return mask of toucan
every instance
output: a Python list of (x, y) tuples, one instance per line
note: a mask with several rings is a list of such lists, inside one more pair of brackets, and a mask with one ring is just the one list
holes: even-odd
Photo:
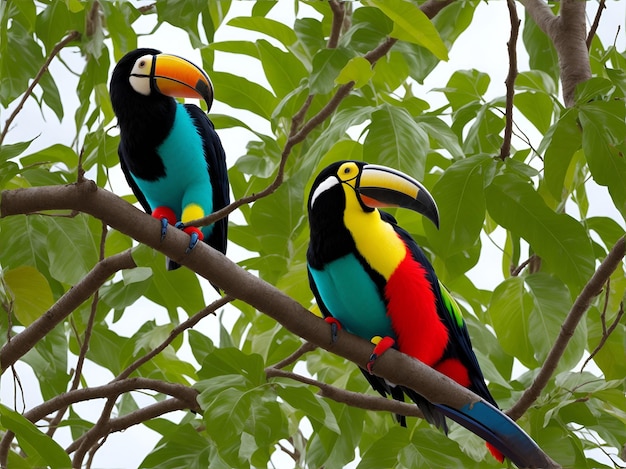
[[(130, 187), (144, 210), (162, 222), (161, 239), (165, 237), (168, 224), (178, 227), (190, 235), (189, 252), (200, 239), (224, 254), (227, 250), (227, 217), (223, 218), (211, 225), (200, 228), (184, 225), (190, 221), (205, 217), (229, 204), (230, 199), (225, 152), (213, 124), (206, 114), (197, 105), (180, 103), (175, 98), (202, 98), (210, 111), (213, 99), (213, 88), (210, 79), (202, 69), (186, 59), (173, 55), (164, 54), (155, 49), (141, 48), (129, 52), (121, 58), (114, 68), (110, 83), (110, 94), (112, 106), (117, 118), (120, 134), (118, 153), (122, 170)], [(178, 263), (168, 260), (168, 270), (180, 267)]]
[[(333, 327), (333, 341), (337, 326), (377, 344), (366, 369), (361, 370), (373, 388), (381, 394), (403, 401), (405, 394), (419, 406), (427, 420), (447, 432), (446, 416), (451, 418), (485, 439), (492, 454), (502, 463), (504, 455), (521, 467), (545, 467), (545, 456), (533, 440), (498, 408), (487, 386), (472, 347), (467, 328), (458, 305), (438, 279), (427, 257), (409, 233), (400, 227), (392, 215), (378, 209), (388, 207), (404, 207), (422, 214), (438, 227), (439, 217), (437, 205), (425, 187), (413, 178), (393, 168), (356, 161), (339, 161), (323, 169), (315, 179), (308, 198), (308, 215), (310, 235), (307, 257), (309, 283), (320, 310)], [(395, 385), (373, 374), (372, 368), (376, 358), (392, 347), (419, 360), (477, 394), (483, 401), (469, 404), (460, 409), (430, 402), (413, 390)], [(399, 423), (406, 425), (404, 417), (398, 416)]]

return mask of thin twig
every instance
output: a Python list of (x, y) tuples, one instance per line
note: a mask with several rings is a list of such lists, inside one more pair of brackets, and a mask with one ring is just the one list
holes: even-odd
[(54, 46), (54, 47), (22, 97), (20, 101), (5, 123), (5, 127), (0, 134), (0, 145), (3, 142), (12, 123), (22, 109), (26, 101), (32, 94), (34, 89), (38, 84), (54, 58), (66, 45), (80, 37), (80, 33), (77, 31), (71, 31), (67, 36)]
[(514, 84), (518, 73), (517, 66), (517, 55), (516, 46), (519, 33), (520, 20), (517, 13), (515, 0), (507, 0), (507, 4), (509, 12), (511, 27), (510, 37), (507, 45), (509, 57), (509, 68), (507, 77), (505, 81), (506, 87), (505, 127), (503, 141), (500, 152), (500, 159), (504, 161), (510, 155), (511, 149), (511, 141), (513, 126), (513, 102), (515, 94)]
[(588, 33), (586, 41), (586, 45), (588, 50), (590, 49), (593, 38), (595, 35), (598, 28), (601, 17), (603, 11), (606, 7), (606, 0), (600, 0), (597, 11), (592, 24)]
[(346, 404), (350, 406), (372, 411), (387, 411), (397, 414), (414, 417), (424, 418), (422, 413), (416, 405), (398, 401), (394, 399), (388, 399), (381, 397), (368, 395), (350, 391), (332, 386), (312, 378), (307, 377), (291, 372), (270, 367), (265, 369), (268, 378), (277, 377), (288, 378), (318, 388), (320, 396), (331, 399), (337, 402)]
[(186, 330), (191, 328), (197, 324), (202, 319), (208, 315), (213, 313), (218, 309), (234, 299), (235, 298), (225, 295), (212, 303), (208, 306), (181, 323), (171, 331), (167, 338), (157, 347), (152, 350), (145, 355), (134, 362), (129, 366), (114, 379), (114, 381), (119, 381), (127, 378), (142, 365), (150, 360), (155, 356), (162, 351), (179, 335)]
[(294, 352), (290, 355), (284, 359), (271, 366), (273, 368), (278, 369), (282, 369), (295, 362), (302, 356), (307, 353), (316, 349), (318, 349), (316, 345), (309, 342), (305, 342)]
[(332, 49), (336, 48), (338, 43), (339, 38), (341, 34), (343, 24), (345, 15), (345, 6), (344, 2), (340, 2), (336, 0), (330, 0), (329, 5), (333, 13), (333, 18), (332, 22), (331, 31), (327, 44), (327, 48)]
[(603, 333), (601, 338), (598, 344), (587, 359), (586, 359), (581, 368), (581, 373), (586, 366), (597, 354), (602, 348), (605, 344), (609, 337), (617, 327), (620, 323), (621, 319), (624, 315), (624, 302), (622, 301), (618, 312), (616, 316), (610, 326), (606, 329), (606, 319), (603, 311), (602, 317)]

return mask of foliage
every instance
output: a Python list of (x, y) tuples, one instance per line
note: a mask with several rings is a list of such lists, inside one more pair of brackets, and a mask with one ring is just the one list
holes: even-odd
[[(296, 2), (297, 16), (288, 24), (274, 19), (278, 2), (255, 2), (249, 15), (233, 17), (231, 1), (160, 1), (141, 7), (127, 1), (8, 1), (0, 2), (0, 105), (14, 111), (23, 95), (60, 120), (74, 119), (74, 141), (31, 151), (32, 140), (0, 145), (0, 186), (3, 190), (74, 183), (80, 171), (87, 171), (100, 187), (108, 187), (117, 168), (117, 139), (107, 85), (112, 64), (141, 41), (133, 26), (139, 19), (153, 19), (155, 37), (167, 26), (185, 30), (214, 84), (216, 100), (234, 109), (232, 115), (210, 114), (218, 130), (237, 129), (250, 137), (243, 156), (231, 155), (229, 174), (235, 200), (263, 191), (276, 177), (296, 113), (304, 107), (307, 120), (320, 113), (339, 89), (354, 82), (346, 98), (290, 152), (284, 166), (284, 181), (271, 195), (242, 206), (229, 231), (230, 241), (250, 253), (240, 264), (314, 311), (304, 263), (308, 237), (306, 198), (313, 176), (333, 160), (354, 158), (396, 167), (425, 182), (438, 202), (442, 222), (439, 231), (408, 212), (395, 215), (426, 250), (443, 282), (462, 303), (478, 357), (495, 398), (505, 410), (513, 405), (541, 369), (571, 307), (602, 260), (622, 235), (626, 208), (625, 53), (593, 37), (589, 55), (593, 78), (578, 85), (575, 105), (566, 107), (560, 102), (558, 64), (552, 43), (529, 16), (524, 21), (523, 42), (531, 66), (516, 77), (514, 105), (517, 138), (508, 158), (499, 157), (506, 125), (504, 97), (486, 98), (491, 76), (478, 70), (456, 70), (436, 92), (447, 104), (434, 109), (422, 84), (471, 23), (478, 1), (459, 1), (447, 6), (430, 22), (414, 2), (402, 0), (355, 3)], [(139, 467), (267, 467), (282, 451), (295, 467), (342, 467), (355, 460), (356, 467), (497, 467), (474, 437), (455, 427), (448, 439), (421, 420), (410, 418), (408, 430), (398, 427), (391, 417), (319, 397), (316, 386), (288, 378), (268, 378), (265, 371), (297, 350), (303, 341), (247, 304), (236, 300), (224, 315), (235, 318), (219, 330), (219, 347), (201, 331), (190, 329), (175, 338), (158, 354), (134, 371), (133, 376), (194, 387), (201, 412), (186, 414), (179, 423), (156, 417), (143, 422), (161, 438)], [(136, 266), (109, 278), (94, 295), (22, 357), (38, 378), (44, 402), (72, 389), (101, 386), (106, 380), (72, 376), (79, 356), (116, 376), (169, 337), (176, 326), (205, 307), (205, 293), (195, 274), (186, 269), (166, 273), (163, 257), (88, 216), (56, 212), (0, 218), (0, 336), (14, 335), (29, 325), (83, 279), (101, 260), (132, 249)], [(620, 265), (579, 324), (549, 385), (518, 422), (554, 460), (570, 468), (607, 467), (596, 459), (607, 451), (615, 463), (626, 438), (626, 325), (623, 320), (624, 268)], [(8, 452), (9, 467), (64, 467), (69, 463), (51, 428), (36, 427), (6, 403), (0, 407), (0, 431), (13, 431), (18, 439)], [(331, 386), (357, 392), (371, 392), (355, 366), (325, 351), (309, 351), (295, 368)], [(54, 74), (44, 73), (30, 94), (27, 89), (63, 38), (61, 58), (80, 52), (84, 59), (76, 91), (79, 103), (72, 116), (64, 103), (68, 91)], [(498, 281), (492, 292), (475, 285), (472, 272), (493, 242), (497, 245)], [(111, 327), (138, 312), (132, 306), (142, 298), (166, 310), (170, 323), (161, 326), (146, 313), (122, 336)], [(69, 403), (55, 423), (70, 428), (73, 441), (79, 441), (97, 422)], [(134, 394), (111, 395), (117, 419), (134, 415), (142, 405)], [(257, 62), (264, 75), (254, 80), (224, 71), (242, 56)], [(390, 36), (400, 40), (371, 67), (366, 55)], [(226, 23), (251, 39), (215, 40)], [(607, 190), (615, 211), (597, 207), (594, 192)], [(340, 30), (333, 25), (339, 10), (347, 13)], [(151, 393), (153, 404), (164, 401), (164, 390)], [(593, 352), (593, 366), (580, 363)], [(11, 137), (11, 128), (4, 127), (1, 139)], [(47, 132), (44, 119), (32, 124)], [(193, 358), (183, 353), (189, 344)]]

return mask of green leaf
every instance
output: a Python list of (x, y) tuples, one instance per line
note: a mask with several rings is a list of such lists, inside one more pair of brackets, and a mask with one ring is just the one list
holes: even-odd
[(406, 110), (385, 104), (381, 106), (371, 114), (371, 122), (368, 128), (368, 132), (363, 145), (363, 156), (365, 161), (384, 165), (395, 168), (406, 173), (419, 180), (423, 179), (425, 164), (425, 156), (429, 151), (428, 137), (424, 130), (419, 126)]
[(51, 307), (54, 302), (53, 296), (47, 279), (38, 270), (33, 267), (27, 266), (22, 266), (9, 270), (5, 271), (3, 275), (5, 284), (11, 293), (12, 297), (13, 312), (23, 326), (28, 326), (42, 315)]
[(6, 144), (0, 145), (0, 161), (3, 162), (20, 155), (22, 153), (27, 150), (30, 145), (35, 139), (31, 139), (33, 140), (11, 144)]
[(490, 77), (486, 74), (473, 69), (471, 70), (463, 70), (454, 72), (447, 83), (445, 88), (436, 89), (436, 91), (443, 91), (453, 110), (457, 111), (467, 105), (474, 102), (481, 101), (483, 96), (486, 92), (490, 82)]
[(64, 114), (63, 105), (58, 88), (50, 73), (44, 73), (41, 78), (39, 85), (43, 91), (42, 97), (47, 106), (55, 113), (60, 122), (62, 121)]
[(33, 37), (19, 21), (12, 21), (6, 37), (7, 41), (0, 45), (0, 75), (2, 79), (0, 83), (0, 104), (6, 108), (10, 103), (27, 89), (29, 80), (36, 75), (44, 60), (41, 48)]
[(58, 281), (72, 285), (77, 283), (91, 270), (98, 260), (98, 250), (86, 216), (80, 215), (73, 218), (51, 218), (49, 222), (50, 228), (48, 235), (50, 273)]
[(534, 347), (530, 340), (531, 334), (529, 319), (533, 310), (533, 297), (525, 290), (523, 278), (518, 277), (511, 277), (503, 282), (494, 290), (491, 302), (488, 309), (492, 324), (503, 350), (520, 361), (523, 365), (532, 369), (538, 366), (534, 351)]
[[(535, 351), (535, 356), (540, 363), (544, 362), (561, 330), (562, 325), (571, 307), (571, 296), (566, 286), (553, 276), (543, 273), (536, 273), (525, 277), (525, 282), (530, 293), (533, 297), (534, 307), (529, 319), (529, 326), (532, 333), (529, 337)], [(576, 329), (558, 365), (558, 370), (568, 370), (573, 368), (580, 360), (585, 349), (586, 341), (586, 329), (585, 324), (581, 322)]]
[(274, 38), (281, 42), (284, 46), (289, 47), (297, 41), (296, 33), (288, 26), (278, 21), (268, 18), (260, 16), (253, 16), (251, 17), (238, 17), (231, 19), (228, 23), (229, 26), (245, 29), (262, 33)]
[(355, 55), (349, 48), (338, 47), (334, 49), (323, 49), (317, 52), (313, 59), (312, 66), (312, 71), (310, 77), (310, 94), (327, 94), (334, 88), (336, 79), (341, 71), (346, 65), (350, 59)]
[(540, 149), (545, 146), (544, 165), (545, 163), (545, 182), (551, 194), (557, 201), (561, 201), (567, 171), (574, 154), (581, 146), (582, 138), (578, 122), (577, 112), (569, 110), (567, 110), (558, 121), (549, 128), (540, 146)]
[(550, 38), (537, 25), (529, 14), (525, 12), (524, 22), (522, 35), (524, 44), (528, 53), (530, 69), (543, 71), (551, 77), (555, 83), (559, 80), (560, 74), (558, 56), (555, 48)]
[(297, 57), (290, 52), (281, 51), (279, 48), (272, 46), (268, 41), (260, 40), (256, 44), (258, 49), (261, 62), (265, 74), (277, 97), (282, 97), (290, 93), (299, 86), (302, 79), (308, 76), (308, 71)]
[(440, 215), (440, 225), (439, 230), (431, 223), (425, 223), (425, 230), (433, 250), (444, 259), (470, 248), (478, 241), (484, 221), (486, 208), (484, 189), (486, 183), (485, 176), (488, 171), (493, 171), (495, 163), (493, 159), (486, 155), (479, 155), (470, 158), (459, 160), (447, 169), (433, 188), (432, 194), (438, 206)]
[(324, 400), (319, 397), (306, 387), (300, 386), (295, 386), (291, 385), (277, 386), (276, 390), (279, 397), (295, 409), (302, 411), (309, 419), (313, 419), (330, 431), (340, 434), (341, 430), (334, 415)]
[(543, 260), (550, 270), (555, 272), (573, 291), (578, 291), (590, 278), (594, 270), (594, 258), (589, 238), (583, 226), (568, 215), (555, 213), (545, 205), (544, 201), (530, 185), (518, 176), (511, 174), (504, 174), (496, 177), (486, 189), (487, 208), (491, 216), (501, 225), (527, 240), (533, 249)]
[(546, 132), (550, 126), (554, 105), (551, 97), (542, 93), (532, 92), (515, 93), (514, 100), (514, 104), (522, 113), (542, 134)]
[(62, 144), (53, 144), (53, 145), (21, 158), (20, 162), (24, 166), (46, 163), (62, 163), (69, 169), (76, 167), (78, 160), (78, 156), (74, 150), (69, 147)]
[(340, 72), (335, 81), (338, 84), (345, 84), (353, 81), (355, 90), (356, 89), (360, 88), (369, 82), (374, 73), (371, 66), (370, 62), (362, 57), (354, 57), (348, 62)]
[(41, 432), (34, 424), (21, 415), (5, 406), (0, 404), (0, 422), (4, 428), (13, 432), (17, 439), (21, 449), (30, 456), (35, 458), (34, 461), (37, 466), (64, 469), (71, 467), (71, 461), (68, 455), (63, 448), (50, 437)]
[(173, 426), (170, 431), (165, 434), (152, 451), (140, 464), (139, 468), (180, 469), (205, 469), (213, 466), (209, 463), (209, 459), (212, 448), (209, 441), (195, 428), (190, 423)]
[(432, 23), (416, 4), (402, 0), (369, 0), (367, 3), (374, 5), (382, 11), (394, 22), (394, 26), (391, 36), (401, 40), (417, 44), (426, 48), (432, 52), (435, 56), (441, 60), (448, 60), (448, 51), (439, 34)]
[(216, 99), (235, 108), (248, 110), (270, 121), (273, 112), (278, 102), (277, 98), (265, 88), (242, 77), (224, 72), (218, 72), (214, 71), (211, 75), (211, 79), (214, 85)]
[(626, 214), (626, 164), (624, 160), (626, 152), (626, 108), (623, 100), (612, 100), (607, 102), (603, 101), (594, 101), (580, 106), (579, 113), (579, 119), (583, 130), (582, 135), (582, 146), (593, 178), (600, 185), (607, 186), (617, 208), (622, 214)]

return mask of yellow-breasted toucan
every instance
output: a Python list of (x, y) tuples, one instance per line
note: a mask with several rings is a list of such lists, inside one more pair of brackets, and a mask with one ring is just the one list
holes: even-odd
[[(185, 225), (185, 223), (204, 217), (226, 206), (229, 202), (229, 188), (224, 149), (211, 121), (197, 105), (178, 103), (174, 98), (204, 98), (209, 110), (213, 100), (213, 87), (205, 72), (187, 60), (177, 56), (164, 54), (157, 50), (143, 48), (129, 52), (115, 65), (110, 84), (110, 93), (113, 109), (117, 117), (120, 133), (119, 156), (122, 170), (130, 187), (145, 211), (162, 221), (162, 239), (165, 235), (168, 223), (182, 229), (191, 236), (189, 249), (193, 248), (199, 239), (225, 254), (227, 241), (227, 218), (223, 218), (212, 225), (199, 228)], [(168, 269), (180, 267), (177, 263), (168, 260)]]
[[(331, 323), (336, 321), (349, 332), (367, 339), (384, 337), (375, 348), (367, 370), (362, 370), (372, 387), (384, 396), (389, 395), (401, 401), (406, 393), (420, 408), (428, 421), (447, 431), (446, 415), (485, 439), (493, 455), (502, 462), (503, 454), (521, 467), (540, 467), (545, 458), (535, 443), (511, 420), (499, 410), (486, 385), (471, 344), (469, 335), (458, 305), (438, 279), (428, 259), (409, 233), (397, 225), (396, 221), (389, 213), (378, 211), (378, 207), (405, 207), (423, 214), (438, 226), (438, 209), (430, 193), (416, 180), (392, 168), (355, 161), (339, 161), (322, 170), (313, 183), (308, 200), (310, 239), (307, 255), (309, 282), (320, 310)], [(391, 346), (421, 361), (476, 393), (484, 400), (458, 409), (429, 402), (413, 390), (394, 385), (372, 374), (371, 367), (375, 358)], [(404, 417), (397, 417), (401, 424), (405, 425)]]

